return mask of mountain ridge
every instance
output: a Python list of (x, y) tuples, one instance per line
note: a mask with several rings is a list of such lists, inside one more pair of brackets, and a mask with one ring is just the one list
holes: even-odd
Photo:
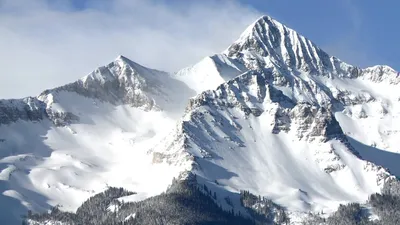
[[(170, 163), (175, 163), (174, 159), (181, 153), (194, 162), (194, 171), (209, 182), (215, 179), (215, 190), (222, 183), (237, 192), (242, 189), (246, 189), (246, 182), (239, 185), (234, 181), (236, 176), (240, 179), (250, 176), (257, 176), (256, 172), (249, 174), (226, 162), (246, 162), (247, 157), (253, 158), (251, 151), (276, 153), (264, 147), (274, 148), (267, 141), (273, 141), (281, 150), (285, 149), (284, 144), (295, 143), (291, 148), (302, 145), (295, 140), (284, 139), (286, 135), (295, 132), (292, 137), (296, 137), (311, 146), (320, 145), (320, 150), (314, 149), (315, 153), (312, 157), (320, 168), (329, 176), (337, 176), (341, 173), (354, 186), (350, 187), (333, 177), (324, 179), (322, 174), (317, 176), (322, 179), (313, 182), (324, 183), (333, 178), (334, 182), (329, 187), (339, 187), (324, 197), (328, 199), (335, 195), (339, 202), (351, 196), (357, 196), (353, 201), (361, 201), (374, 192), (379, 192), (386, 180), (392, 179), (388, 170), (364, 160), (364, 155), (373, 162), (370, 153), (353, 148), (349, 130), (342, 130), (343, 122), (342, 117), (352, 117), (357, 120), (374, 116), (397, 119), (398, 108), (394, 106), (398, 100), (393, 97), (370, 89), (375, 83), (384, 85), (393, 92), (398, 81), (394, 70), (385, 66), (379, 66), (363, 69), (351, 66), (314, 47), (325, 60), (313, 62), (296, 60), (289, 55), (275, 53), (283, 32), (276, 34), (270, 33), (272, 23), (270, 17), (262, 17), (249, 27), (239, 39), (223, 53), (233, 60), (241, 62), (249, 70), (244, 73), (221, 84), (216, 89), (203, 92), (190, 100), (186, 113), (169, 142), (161, 144), (171, 151), (156, 152), (157, 161), (165, 160)], [(297, 188), (308, 196), (295, 195), (286, 202), (276, 198), (279, 194), (273, 192), (268, 194), (252, 188), (250, 192), (272, 198), (289, 208), (297, 210), (318, 210), (329, 211), (331, 206), (322, 204), (321, 209), (314, 197), (321, 194), (311, 188)], [(288, 172), (272, 161), (264, 162), (262, 157), (252, 163), (259, 165), (270, 165), (259, 170), (265, 172), (276, 166), (269, 174), (285, 174), (294, 179)], [(264, 41), (260, 41), (260, 34), (271, 34), (275, 41), (275, 48), (265, 45)], [(284, 30), (307, 43), (307, 39), (279, 23), (274, 24)], [(275, 118), (265, 121), (267, 129), (259, 126), (257, 132), (252, 130), (256, 124), (262, 124), (260, 117)], [(298, 171), (305, 171), (310, 164), (299, 165)], [(300, 185), (283, 180), (290, 187), (295, 189)], [(269, 132), (273, 134), (262, 139), (255, 137)], [(361, 114), (354, 116), (350, 111), (355, 112), (361, 107)], [(266, 185), (274, 181), (263, 178), (266, 182), (260, 182)], [(289, 149), (287, 155), (297, 154)], [(255, 144), (248, 147), (253, 142), (261, 142), (261, 145)], [(333, 205), (340, 204), (331, 198)], [(226, 206), (225, 210), (232, 210), (232, 207)], [(221, 177), (212, 173), (223, 173)], [(309, 55), (308, 59), (318, 59)], [(302, 208), (302, 204), (312, 206)], [(340, 113), (340, 120), (335, 119)], [(253, 182), (253, 187), (260, 184)], [(393, 130), (400, 129), (394, 125)], [(225, 174), (223, 168), (230, 172)], [(364, 193), (355, 190), (366, 190)], [(275, 181), (281, 179), (275, 176)], [(286, 189), (285, 185), (279, 189)], [(269, 26), (263, 27), (267, 22)]]
[(356, 77), (361, 76), (363, 70), (369, 70), (378, 68), (388, 73), (396, 73), (394, 69), (386, 65), (378, 65), (365, 68), (362, 68), (345, 63), (336, 57), (330, 55), (321, 49), (314, 43), (294, 30), (279, 22), (269, 16), (265, 15), (258, 19), (246, 29), (236, 41), (222, 53), (231, 57), (236, 55), (242, 51), (254, 51), (263, 56), (271, 56), (273, 63), (281, 61), (280, 65), (294, 65), (296, 69), (303, 69), (305, 72), (323, 74), (331, 72), (335, 72), (340, 75), (342, 73), (354, 75), (350, 77)]
[[(268, 16), (263, 16), (254, 23), (224, 52), (205, 58), (198, 63), (172, 74), (144, 67), (122, 56), (75, 82), (42, 92), (39, 96), (15, 100), (0, 100), (0, 148), (1, 152), (0, 187), (8, 197), (20, 201), (22, 206), (39, 211), (61, 202), (64, 210), (74, 210), (84, 199), (111, 186), (121, 186), (138, 193), (126, 201), (140, 201), (165, 191), (173, 178), (189, 171), (197, 176), (198, 185), (207, 185), (209, 191), (214, 192), (215, 200), (224, 210), (250, 216), (241, 203), (241, 190), (249, 190), (253, 194), (265, 197), (288, 209), (292, 214), (321, 211), (332, 213), (342, 202), (364, 202), (370, 195), (383, 189), (384, 185), (400, 173), (395, 163), (400, 130), (396, 122), (400, 122), (400, 96), (394, 94), (400, 79), (391, 67), (377, 66), (362, 69), (350, 65), (330, 56), (303, 36)], [(393, 152), (391, 161), (383, 152)], [(378, 157), (379, 165), (373, 163)]]

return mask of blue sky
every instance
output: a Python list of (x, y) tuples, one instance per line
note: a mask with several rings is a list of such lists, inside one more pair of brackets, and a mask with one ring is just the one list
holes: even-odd
[[(252, 7), (261, 14), (269, 15), (296, 30), (316, 43), (330, 53), (337, 56), (350, 63), (363, 67), (379, 64), (387, 64), (395, 68), (400, 68), (400, 15), (399, 11), (400, 7), (400, 1), (392, 0), (381, 1), (369, 0), (302, 0), (298, 1), (288, 0), (239, 0), (241, 4)], [(73, 0), (72, 5), (78, 10), (83, 10), (91, 6), (91, 0)], [(184, 7), (188, 1), (184, 0), (159, 0), (161, 2), (179, 7)]]
[(120, 54), (124, 55), (141, 64), (154, 68), (169, 71), (174, 71), (197, 62), (206, 56), (221, 52), (237, 39), (247, 26), (262, 15), (267, 14), (294, 29), (314, 42), (327, 52), (351, 64), (363, 67), (381, 64), (386, 64), (400, 71), (400, 47), (399, 43), (400, 31), (398, 12), (400, 1), (394, 0), (377, 1), (369, 0), (195, 0), (35, 0), (0, 0), (0, 80), (0, 98), (23, 97), (29, 95), (36, 95), (45, 89), (71, 82), (89, 73), (97, 67), (108, 63)]
[(400, 70), (400, 1), (394, 0), (377, 1), (375, 0), (307, 0), (296, 1), (290, 0), (269, 0), (265, 1), (249, 0), (241, 0), (245, 4), (249, 4), (260, 11), (270, 15), (301, 33), (316, 43), (330, 53), (339, 57), (351, 63), (365, 67), (365, 66), (377, 64), (388, 64), (396, 69)]

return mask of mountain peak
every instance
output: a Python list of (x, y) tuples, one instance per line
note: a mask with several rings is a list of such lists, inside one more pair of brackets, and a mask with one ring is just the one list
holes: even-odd
[(270, 28), (270, 29), (279, 28), (277, 29), (281, 28), (288, 29), (292, 30), (282, 23), (278, 21), (267, 15), (264, 15), (251, 24), (248, 28), (250, 28), (254, 31), (255, 30), (259, 27), (266, 26)]
[(270, 21), (271, 23), (272, 24), (284, 26), (284, 25), (277, 21), (273, 19), (269, 16), (268, 15), (264, 15), (262, 16), (256, 20), (246, 28), (244, 32), (241, 35), (239, 39), (244, 39), (248, 37), (250, 35), (252, 35), (257, 26), (262, 26), (266, 21)]
[(376, 82), (381, 82), (386, 81), (390, 83), (391, 84), (399, 84), (400, 82), (400, 77), (397, 71), (390, 67), (391, 66), (383, 65), (376, 65), (378, 66), (374, 66), (363, 69), (361, 75), (364, 79), (367, 79)]
[(118, 57), (113, 61), (118, 62), (122, 62), (126, 64), (130, 64), (134, 62), (125, 56), (123, 55), (118, 55)]
[(125, 67), (126, 65), (132, 69), (135, 69), (139, 67), (141, 68), (144, 67), (137, 63), (122, 55), (119, 55), (111, 64), (115, 65), (115, 64), (120, 66), (121, 67)]
[(294, 30), (268, 16), (262, 16), (246, 29), (242, 34), (239, 39), (235, 42), (223, 53), (230, 57), (237, 58), (242, 58), (249, 65), (255, 69), (264, 68), (280, 68), (280, 70), (299, 72), (304, 72), (312, 74), (336, 74), (341, 75), (351, 73), (351, 66), (334, 57), (331, 57), (314, 43)]
[(130, 60), (128, 58), (123, 55), (118, 55), (116, 59), (117, 60)]

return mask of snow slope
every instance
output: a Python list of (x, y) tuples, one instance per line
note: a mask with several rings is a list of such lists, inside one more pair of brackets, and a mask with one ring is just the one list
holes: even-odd
[(13, 225), (27, 209), (41, 211), (60, 203), (64, 210), (73, 210), (88, 197), (110, 186), (120, 186), (139, 194), (123, 198), (127, 201), (138, 201), (165, 191), (173, 178), (190, 171), (196, 174), (200, 184), (206, 184), (217, 196), (217, 203), (227, 210), (240, 211), (244, 216), (247, 212), (240, 206), (239, 191), (244, 190), (266, 197), (286, 207), (295, 215), (311, 211), (328, 213), (334, 211), (340, 203), (365, 201), (370, 194), (380, 191), (384, 183), (393, 175), (400, 176), (399, 158), (400, 134), (400, 93), (398, 89), (400, 79), (392, 68), (385, 66), (376, 66), (364, 69), (353, 66), (329, 55), (305, 37), (268, 16), (264, 16), (254, 23), (223, 53), (207, 57), (198, 63), (172, 74), (143, 67), (122, 56), (108, 65), (99, 68), (87, 76), (73, 83), (44, 92), (35, 98), (0, 100), (0, 201), (11, 206), (0, 213), (0, 220)]
[[(195, 93), (184, 84), (172, 78), (166, 73), (145, 68), (123, 57), (119, 57), (109, 65), (100, 68), (77, 82), (45, 92), (35, 99), (2, 101), (3, 113), (0, 129), (0, 191), (1, 189), (0, 202), (5, 203), (9, 202), (11, 207), (4, 208), (0, 214), (0, 220), (8, 224), (19, 224), (20, 216), (26, 213), (26, 209), (42, 211), (60, 203), (62, 209), (73, 211), (87, 198), (111, 186), (121, 186), (134, 191), (144, 198), (159, 194), (165, 190), (175, 176), (185, 169), (185, 164), (180, 167), (160, 164), (153, 165), (151, 157), (146, 153), (149, 148), (174, 127), (177, 117), (182, 115), (187, 99)], [(22, 115), (18, 118), (13, 118), (8, 115)], [(33, 112), (41, 116), (23, 116), (33, 114)], [(36, 111), (27, 105), (35, 105)], [(174, 88), (178, 88), (181, 92), (177, 93)]]
[(233, 78), (246, 71), (247, 71), (247, 68), (235, 59), (228, 58), (225, 54), (217, 54), (210, 57), (207, 57), (203, 59), (198, 63), (192, 66), (183, 69), (177, 72), (174, 77), (177, 79), (182, 81), (197, 92), (197, 93), (201, 93), (203, 91), (217, 88), (221, 84)]

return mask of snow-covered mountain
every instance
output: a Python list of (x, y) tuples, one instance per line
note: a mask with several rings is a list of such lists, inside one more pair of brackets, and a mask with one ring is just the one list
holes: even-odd
[[(184, 116), (173, 134), (156, 147), (154, 153), (156, 160), (178, 165), (184, 158), (193, 160), (193, 170), (220, 194), (222, 198), (243, 190), (269, 198), (293, 211), (333, 212), (341, 202), (364, 202), (370, 194), (380, 191), (384, 183), (390, 176), (389, 170), (396, 175), (400, 175), (398, 167), (400, 139), (399, 107), (400, 93), (397, 89), (400, 79), (395, 71), (387, 66), (379, 66), (363, 69), (345, 63), (329, 55), (303, 36), (265, 15), (249, 27), (236, 42), (220, 55), (207, 58), (193, 67), (176, 73), (183, 81), (194, 80), (199, 82), (202, 74), (191, 71), (207, 71), (208, 81), (220, 80), (226, 77), (226, 81), (215, 89), (204, 86), (208, 90), (191, 99)], [(235, 78), (224, 71), (235, 71), (240, 72), (247, 71)], [(226, 64), (221, 65), (214, 59), (225, 59)], [(239, 210), (239, 195), (236, 195), (236, 206)], [(227, 210), (231, 210), (233, 206), (225, 205)], [(211, 64), (203, 67), (205, 60)], [(219, 85), (214, 81), (213, 86)]]
[(175, 122), (182, 114), (188, 98), (196, 94), (183, 83), (173, 78), (167, 73), (149, 69), (139, 65), (121, 56), (107, 66), (101, 67), (78, 81), (55, 89), (45, 91), (37, 97), (17, 100), (1, 100), (0, 105), (0, 170), (1, 193), (0, 202), (13, 206), (0, 211), (0, 220), (14, 225), (27, 210), (42, 211), (58, 204), (65, 210), (75, 210), (86, 199), (110, 186), (122, 186), (139, 193), (135, 197), (140, 199), (159, 194), (166, 189), (174, 177), (186, 168), (153, 164), (151, 156), (147, 155), (146, 150), (163, 137), (175, 126)]
[(166, 190), (174, 178), (187, 173), (196, 174), (198, 183), (207, 186), (216, 196), (214, 200), (226, 210), (248, 215), (240, 202), (240, 190), (246, 190), (269, 199), (290, 211), (294, 222), (307, 212), (334, 212), (341, 203), (366, 201), (369, 195), (381, 191), (384, 184), (400, 174), (400, 148), (400, 94), (398, 90), (400, 79), (396, 71), (387, 66), (376, 66), (364, 69), (353, 66), (329, 55), (305, 37), (268, 16), (264, 16), (256, 21), (223, 53), (204, 58), (198, 63), (172, 74), (146, 68), (121, 56), (107, 66), (101, 67), (85, 77), (71, 84), (45, 91), (37, 97), (0, 101), (0, 201), (12, 206), (0, 212), (0, 220), (14, 224), (27, 209), (41, 211), (58, 204), (65, 210), (73, 211), (87, 198), (112, 186), (123, 187), (138, 194), (124, 197), (124, 201), (136, 201), (157, 195)]

